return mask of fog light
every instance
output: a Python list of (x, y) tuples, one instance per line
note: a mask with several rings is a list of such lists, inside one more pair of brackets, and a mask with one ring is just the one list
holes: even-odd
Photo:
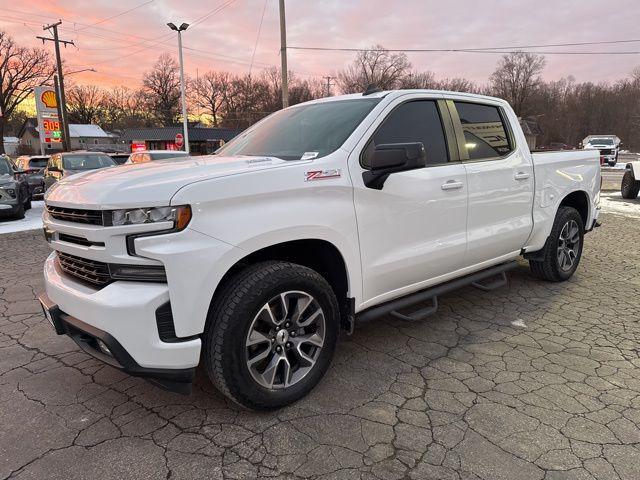
[(150, 266), (140, 265), (127, 265), (111, 264), (109, 267), (111, 277), (115, 280), (146, 281), (167, 282), (164, 266), (148, 265)]
[(102, 340), (98, 339), (97, 342), (99, 348), (101, 352), (109, 356), (113, 356), (110, 350), (107, 346)]

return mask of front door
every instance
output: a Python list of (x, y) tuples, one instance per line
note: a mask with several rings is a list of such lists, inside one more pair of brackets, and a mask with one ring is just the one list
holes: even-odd
[[(451, 159), (449, 144), (443, 125), (450, 131), (450, 119), (444, 103), (420, 99), (389, 106), (383, 121), (370, 138), (363, 140), (364, 148), (356, 148), (350, 161), (361, 254), (363, 281), (363, 308), (424, 288), (441, 277), (462, 267), (466, 246), (467, 201), (466, 174), (463, 165), (455, 158)], [(427, 168), (390, 174), (381, 190), (365, 187), (361, 173), (367, 169), (359, 155), (370, 141), (376, 145), (394, 143), (423, 142), (427, 155)]]

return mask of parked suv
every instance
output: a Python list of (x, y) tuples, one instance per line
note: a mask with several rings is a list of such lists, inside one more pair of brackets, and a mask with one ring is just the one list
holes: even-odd
[(0, 156), (0, 215), (4, 216), (9, 215), (21, 219), (25, 217), (25, 210), (31, 209), (31, 195), (26, 175), (11, 162), (7, 156)]
[(46, 167), (50, 156), (29, 156), (25, 155), (17, 158), (16, 160), (16, 164), (18, 168), (25, 172), (33, 200), (34, 199), (42, 198), (44, 194), (44, 170)]
[(308, 393), (324, 375), (331, 361), (340, 328), (352, 333), (355, 323), (389, 315), (411, 324), (437, 311), (437, 296), (470, 283), (486, 291), (506, 283), (505, 272), (518, 266), (519, 256), (528, 259), (533, 275), (547, 281), (568, 281), (579, 266), (586, 232), (598, 224), (600, 175), (599, 152), (582, 150), (531, 154), (514, 111), (505, 100), (472, 94), (419, 90), (360, 93), (316, 100), (280, 110), (243, 132), (211, 156), (148, 163), (132, 168), (104, 169), (60, 182), (47, 193), (43, 227), (53, 250), (44, 267), (46, 293), (39, 296), (45, 313), (58, 334), (68, 334), (87, 352), (125, 372), (146, 377), (174, 391), (189, 392), (196, 366), (203, 362), (212, 381), (227, 397), (251, 409), (271, 409), (287, 405)]
[(44, 183), (45, 191), (49, 189), (54, 183), (62, 179), (78, 173), (110, 167), (117, 165), (108, 155), (100, 152), (65, 152), (55, 154), (51, 156), (44, 171)]

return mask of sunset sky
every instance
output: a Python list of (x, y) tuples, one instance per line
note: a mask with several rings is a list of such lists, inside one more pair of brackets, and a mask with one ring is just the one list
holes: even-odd
[[(77, 46), (63, 49), (63, 57), (69, 69), (95, 68), (98, 72), (73, 75), (76, 83), (138, 86), (143, 71), (148, 70), (162, 52), (177, 53), (177, 36), (165, 26), (168, 21), (193, 24), (184, 35), (186, 72), (192, 76), (213, 69), (243, 73), (249, 71), (252, 55), (257, 41), (253, 72), (279, 63), (278, 0), (188, 0), (0, 0), (0, 28), (10, 33), (20, 44), (36, 46), (44, 24), (62, 18), (61, 38), (73, 40)], [(621, 40), (637, 40), (626, 43), (529, 49), (538, 52), (640, 52), (640, 0), (475, 1), (389, 0), (287, 0), (288, 42), (290, 46), (357, 48), (380, 44), (391, 49), (415, 48), (456, 49)], [(572, 75), (579, 81), (613, 81), (628, 75), (634, 67), (640, 65), (640, 54), (628, 55), (547, 55), (546, 80)], [(499, 55), (495, 53), (429, 53), (408, 53), (416, 70), (432, 70), (438, 77), (462, 76), (483, 84), (494, 68)], [(299, 75), (310, 76), (334, 75), (354, 58), (354, 52), (335, 52), (290, 50), (288, 67)], [(259, 39), (258, 32), (264, 6), (264, 18)], [(53, 44), (44, 45), (53, 52)]]

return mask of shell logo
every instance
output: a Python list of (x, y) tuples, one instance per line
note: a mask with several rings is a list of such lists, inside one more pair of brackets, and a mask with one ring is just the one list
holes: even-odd
[(41, 100), (44, 105), (48, 108), (56, 108), (57, 106), (57, 99), (54, 91), (52, 90), (47, 90), (41, 94)]

